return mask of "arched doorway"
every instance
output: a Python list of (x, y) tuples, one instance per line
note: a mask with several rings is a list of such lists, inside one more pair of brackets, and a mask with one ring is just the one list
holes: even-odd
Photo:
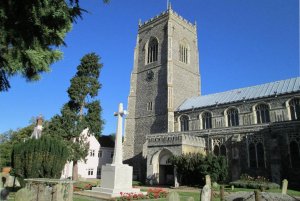
[(168, 159), (173, 155), (169, 150), (165, 149), (163, 149), (159, 154), (159, 158), (158, 156), (159, 162), (159, 184), (162, 185), (174, 185), (174, 167), (169, 162), (168, 164)]

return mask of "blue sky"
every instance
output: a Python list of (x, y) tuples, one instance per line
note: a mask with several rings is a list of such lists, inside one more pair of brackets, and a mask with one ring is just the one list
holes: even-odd
[[(171, 0), (173, 9), (182, 16), (191, 22), (197, 21), (201, 77), (202, 81), (202, 95), (208, 94), (280, 80), (299, 76), (299, 0)], [(103, 110), (102, 116), (106, 122), (102, 133), (107, 134), (115, 132), (116, 126), (116, 120), (113, 114), (117, 109), (119, 102), (123, 102), (126, 108), (129, 89), (130, 74), (133, 66), (133, 52), (135, 45), (139, 19), (145, 21), (167, 9), (167, 0), (111, 0), (110, 4), (104, 5), (101, 0), (82, 0), (82, 6), (90, 12), (85, 14), (83, 20), (79, 20), (68, 34), (66, 38), (67, 47), (60, 48), (64, 53), (64, 59), (52, 65), (52, 72), (42, 74), (42, 79), (37, 82), (29, 83), (17, 76), (10, 79), (12, 87), (9, 92), (0, 93), (0, 133), (28, 125), (31, 118), (41, 114), (48, 120), (54, 115), (60, 112), (62, 105), (68, 101), (67, 90), (82, 56), (93, 51), (102, 57), (101, 61), (104, 65), (100, 78), (102, 85), (99, 96)]]

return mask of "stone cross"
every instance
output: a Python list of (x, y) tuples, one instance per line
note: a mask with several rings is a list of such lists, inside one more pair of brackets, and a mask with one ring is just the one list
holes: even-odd
[(114, 116), (117, 116), (117, 128), (115, 140), (115, 144), (113, 160), (112, 164), (123, 164), (122, 161), (123, 161), (122, 157), (123, 153), (122, 148), (122, 132), (123, 120), (123, 116), (127, 114), (125, 110), (123, 110), (123, 105), (121, 102), (119, 105), (118, 112), (116, 112), (115, 111)]
[(282, 194), (287, 194), (288, 180), (286, 179), (285, 178), (282, 182)]

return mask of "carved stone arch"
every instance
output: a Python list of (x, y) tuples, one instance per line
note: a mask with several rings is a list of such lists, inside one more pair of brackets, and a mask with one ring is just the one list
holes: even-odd
[[(269, 113), (271, 109), (271, 104), (263, 101), (256, 103), (252, 106), (253, 116), (253, 120), (254, 124), (258, 124), (257, 109), (256, 111), (257, 106), (262, 105), (267, 105), (269, 110)], [(270, 117), (270, 113), (269, 114), (269, 119)]]
[(225, 123), (225, 127), (229, 127), (230, 125), (229, 126), (228, 115), (228, 111), (231, 110), (237, 110), (237, 119), (238, 117), (237, 121), (237, 125), (234, 126), (236, 126), (240, 125), (239, 119), (240, 109), (238, 107), (234, 106), (230, 106), (224, 110), (224, 117)]
[(288, 120), (292, 120), (292, 114), (290, 106), (291, 106), (290, 103), (291, 101), (295, 99), (299, 99), (300, 101), (300, 96), (296, 96), (289, 98), (285, 103), (285, 105), (286, 107)]
[[(172, 156), (174, 155), (170, 149), (166, 148), (162, 148), (153, 154), (150, 161), (150, 165), (152, 166), (152, 171), (147, 173), (149, 177), (149, 175), (153, 175), (153, 182), (159, 184), (164, 184), (169, 183), (167, 175), (173, 175), (173, 180), (174, 180), (174, 167), (170, 164), (168, 163), (168, 159)], [(174, 182), (175, 181), (170, 181), (172, 182), (170, 183)]]

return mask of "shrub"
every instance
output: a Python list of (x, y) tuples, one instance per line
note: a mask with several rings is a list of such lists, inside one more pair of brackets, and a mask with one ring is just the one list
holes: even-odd
[(225, 157), (221, 156), (216, 156), (209, 154), (205, 156), (199, 153), (195, 153), (191, 154), (185, 154), (178, 156), (172, 156), (169, 161), (172, 165), (176, 166), (179, 177), (180, 184), (204, 185), (204, 181), (203, 178), (208, 174), (210, 175), (213, 182), (218, 182), (222, 183), (226, 180), (228, 173), (228, 165)]
[(246, 188), (259, 189), (277, 189), (281, 186), (275, 183), (269, 182), (270, 181), (266, 178), (261, 176), (253, 177), (250, 176), (246, 174), (242, 174), (239, 180), (228, 183), (231, 185), (233, 185), (236, 187)]
[(167, 196), (167, 191), (164, 190), (160, 188), (151, 188), (147, 190), (147, 195), (145, 195), (142, 193), (125, 193), (121, 192), (121, 197), (117, 198), (117, 201), (127, 201), (134, 200), (151, 199), (166, 198)]
[(55, 138), (47, 136), (43, 136), (39, 139), (30, 139), (23, 142), (17, 144), (13, 146), (12, 160), (12, 164), (14, 171), (15, 175), (25, 178), (60, 178), (64, 166), (67, 161), (68, 153), (67, 149), (62, 142)]

